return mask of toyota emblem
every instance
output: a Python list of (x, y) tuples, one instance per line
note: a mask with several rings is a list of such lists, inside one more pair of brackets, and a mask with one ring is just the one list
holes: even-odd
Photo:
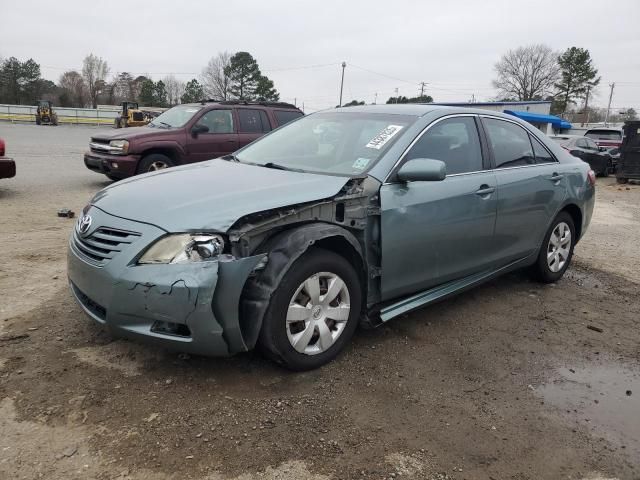
[(84, 235), (85, 234), (89, 231), (92, 221), (92, 219), (90, 215), (83, 215), (78, 221), (78, 228), (77, 226), (79, 233), (80, 233)]

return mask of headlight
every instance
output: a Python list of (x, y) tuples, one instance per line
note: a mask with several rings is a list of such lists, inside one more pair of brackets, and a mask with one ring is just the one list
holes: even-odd
[(167, 264), (197, 262), (204, 261), (213, 260), (219, 256), (223, 251), (224, 247), (224, 240), (220, 235), (200, 234), (174, 234), (161, 239), (151, 246), (142, 256), (137, 263), (142, 264)]
[(126, 154), (127, 154), (129, 146), (129, 142), (126, 140), (114, 140), (110, 141), (109, 145), (112, 149), (113, 153)]

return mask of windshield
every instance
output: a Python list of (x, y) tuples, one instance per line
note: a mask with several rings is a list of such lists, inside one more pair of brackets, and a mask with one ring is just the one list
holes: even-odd
[(416, 116), (365, 113), (327, 112), (306, 116), (264, 137), (238, 152), (236, 158), (241, 162), (278, 167), (311, 172), (344, 175), (362, 174), (369, 170), (389, 148), (406, 130), (408, 126), (416, 120)]
[(182, 127), (202, 108), (201, 106), (185, 105), (181, 105), (172, 108), (166, 111), (154, 119), (150, 124), (151, 126), (174, 127)]
[(584, 136), (594, 139), (620, 140), (622, 139), (622, 133), (618, 131), (606, 130), (589, 130)]

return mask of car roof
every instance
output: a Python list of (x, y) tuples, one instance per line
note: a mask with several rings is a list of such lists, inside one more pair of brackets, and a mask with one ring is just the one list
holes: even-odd
[(389, 114), (421, 116), (434, 112), (444, 115), (449, 114), (467, 114), (488, 115), (500, 117), (521, 123), (517, 117), (492, 110), (454, 106), (449, 106), (426, 103), (405, 103), (403, 104), (385, 104), (338, 107), (331, 109), (323, 110), (323, 112), (341, 112), (346, 113), (350, 112), (363, 113), (374, 113)]

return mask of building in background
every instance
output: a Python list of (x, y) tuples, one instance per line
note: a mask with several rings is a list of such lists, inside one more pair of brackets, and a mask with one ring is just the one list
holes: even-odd
[(435, 103), (439, 105), (454, 106), (461, 107), (476, 108), (506, 113), (517, 117), (533, 125), (544, 133), (550, 135), (556, 133), (564, 132), (572, 128), (572, 124), (559, 117), (550, 114), (551, 101), (515, 101), (511, 102), (483, 102), (469, 103), (465, 102), (451, 103)]

